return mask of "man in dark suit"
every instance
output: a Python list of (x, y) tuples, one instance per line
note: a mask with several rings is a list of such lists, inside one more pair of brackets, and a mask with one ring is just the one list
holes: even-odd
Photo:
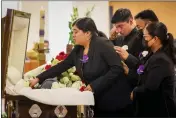
[[(133, 36), (138, 35), (137, 39), (139, 39), (140, 40), (138, 44), (135, 45), (140, 45), (138, 49), (136, 50), (138, 51), (141, 50), (141, 40), (143, 44), (144, 39), (143, 41), (142, 37), (143, 39), (143, 30), (148, 23), (154, 22), (158, 22), (159, 20), (157, 16), (156, 15), (153, 10), (147, 9), (148, 10), (144, 10), (138, 13), (135, 17), (136, 24), (136, 28), (133, 29), (137, 29), (139, 30), (134, 33), (133, 32)], [(133, 54), (135, 53), (128, 54), (125, 50), (118, 48), (119, 49), (118, 51), (121, 56), (125, 61), (126, 59), (127, 65), (127, 66), (131, 66), (131, 68), (135, 67), (136, 64), (139, 63), (138, 55)], [(116, 30), (116, 27), (114, 27), (111, 31), (111, 38), (110, 38), (115, 45), (119, 46), (119, 43), (116, 41), (120, 39), (118, 38), (113, 38), (117, 36), (113, 36), (120, 30)], [(112, 18), (112, 23), (116, 24), (117, 26), (117, 22), (119, 25), (119, 22), (116, 21), (120, 21), (124, 21), (125, 20), (120, 20), (119, 16), (121, 15), (117, 15), (118, 13), (117, 11), (115, 19), (115, 16), (114, 17), (114, 21)], [(124, 16), (125, 18), (125, 14), (126, 12), (126, 17), (131, 17), (132, 20), (132, 16), (129, 10), (123, 10), (124, 14)], [(145, 45), (143, 45), (143, 49), (145, 49)], [(126, 37), (124, 34), (123, 37)], [(120, 19), (125, 19), (121, 16), (123, 18)], [(136, 53), (137, 54), (139, 52), (136, 52)], [(122, 12), (122, 10), (120, 11)], [(130, 31), (129, 29), (128, 31)], [(117, 20), (116, 19), (116, 18), (117, 18)]]
[[(148, 10), (144, 10), (138, 13), (135, 17), (136, 24), (136, 28), (134, 29), (138, 29), (138, 32), (135, 32), (137, 33), (141, 36), (143, 37), (143, 30), (148, 23), (154, 22), (158, 22), (159, 20), (157, 16), (156, 15), (153, 10), (147, 9)], [(117, 39), (120, 39), (118, 38), (117, 38), (116, 34), (121, 32), (118, 31), (120, 30), (116, 30), (115, 23), (116, 25), (118, 21), (123, 21), (125, 20), (121, 20), (122, 18), (121, 19), (119, 18), (118, 17), (120, 17), (120, 15), (116, 15), (116, 19), (114, 15), (114, 21), (112, 18), (112, 23), (114, 23), (114, 26), (111, 31), (110, 38), (115, 45), (119, 45), (119, 42), (118, 44)], [(124, 12), (126, 11), (126, 17), (131, 17), (132, 20), (132, 16), (129, 10), (124, 10), (122, 11)], [(123, 37), (127, 37), (125, 35), (121, 34)], [(134, 36), (136, 34), (134, 33), (133, 33)], [(125, 13), (124, 15), (123, 17), (125, 17)], [(134, 27), (135, 26), (131, 27), (134, 28)], [(127, 30), (130, 31), (132, 30)]]
[[(130, 10), (121, 8), (117, 10), (112, 18), (111, 23), (115, 24), (114, 25), (114, 29), (113, 29), (118, 36), (114, 36), (112, 32), (111, 31), (111, 36), (110, 38), (114, 45), (117, 52), (121, 57), (123, 61), (123, 64), (126, 76), (123, 76), (122, 79), (127, 79), (132, 88), (136, 85), (138, 80), (137, 81), (138, 76), (136, 71), (138, 67), (139, 61), (139, 55), (145, 48), (143, 44), (143, 35), (142, 30), (149, 22), (153, 22), (155, 20), (151, 20), (153, 19), (158, 20), (157, 18), (154, 18), (152, 17), (157, 15), (150, 15), (154, 13), (150, 11), (140, 13), (135, 18), (137, 26), (137, 28), (133, 22), (133, 17)], [(129, 104), (123, 109), (126, 109), (126, 111), (132, 111), (135, 109), (133, 109), (131, 104)], [(142, 18), (147, 18), (142, 20), (145, 22), (141, 22), (144, 24), (140, 24), (142, 23), (137, 21), (141, 21)], [(125, 46), (127, 47), (127, 51), (123, 48), (121, 48)], [(143, 16), (143, 15), (147, 17), (141, 17), (141, 15)], [(124, 81), (120, 81), (118, 82), (122, 82)], [(145, 15), (148, 14), (150, 14), (149, 15)], [(152, 19), (150, 20), (149, 20), (150, 18)], [(128, 88), (128, 86), (125, 87)]]
[[(131, 80), (132, 73), (136, 72), (137, 67), (138, 59), (137, 59), (140, 53), (144, 50), (144, 46), (142, 44), (142, 40), (143, 36), (138, 30), (135, 26), (134, 22), (133, 21), (133, 17), (130, 10), (128, 9), (121, 8), (116, 11), (112, 18), (111, 23), (113, 23), (115, 27), (115, 32), (119, 34), (119, 36), (114, 39), (112, 38), (110, 38), (113, 43), (114, 44), (116, 48), (115, 48), (117, 52), (121, 57), (124, 63), (123, 64), (125, 67), (126, 65), (131, 69), (126, 70), (129, 72), (126, 72), (127, 76), (130, 80), (133, 83), (131, 84), (136, 84), (137, 82), (137, 80)], [(128, 47), (127, 51), (126, 51), (121, 47), (125, 46)], [(136, 77), (132, 77), (133, 78), (137, 78), (137, 77), (137, 75), (133, 75), (136, 76)], [(116, 47), (117, 46), (119, 47)]]
[[(114, 24), (114, 28), (113, 29), (118, 36), (112, 37), (114, 36), (112, 32), (110, 39), (115, 46), (119, 46), (116, 48), (121, 49), (115, 51), (119, 51), (119, 55), (120, 55), (122, 60), (123, 60), (124, 70), (125, 70), (126, 67), (131, 69), (128, 69), (128, 72), (125, 71), (125, 74), (127, 75), (122, 75), (119, 80), (119, 87), (116, 89), (120, 89), (122, 91), (117, 94), (119, 94), (118, 96), (122, 95), (124, 100), (123, 101), (125, 104), (122, 108), (117, 111), (120, 114), (129, 114), (126, 116), (133, 116), (133, 112), (132, 101), (128, 101), (129, 95), (130, 94), (126, 94), (131, 91), (136, 84), (137, 82), (137, 75), (135, 74), (137, 67), (132, 66), (134, 65), (138, 65), (134, 63), (138, 61), (136, 59), (135, 57), (133, 61), (130, 57), (132, 55), (136, 57), (138, 57), (139, 53), (144, 49), (142, 44), (142, 40), (141, 40), (143, 36), (140, 33), (133, 22), (133, 17), (130, 10), (121, 8), (122, 9), (118, 9), (113, 16), (111, 22), (112, 23)], [(127, 49), (126, 53), (120, 52), (123, 48), (121, 47), (126, 47)], [(119, 101), (120, 97), (116, 100)], [(128, 66), (128, 67), (126, 66), (127, 64)]]

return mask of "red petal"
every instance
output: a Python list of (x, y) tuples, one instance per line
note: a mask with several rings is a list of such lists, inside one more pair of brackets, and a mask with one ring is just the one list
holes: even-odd
[(61, 56), (57, 55), (56, 58), (57, 59)]
[(65, 55), (65, 52), (63, 51), (58, 54), (60, 55)]
[(64, 60), (64, 55), (63, 55), (59, 57), (62, 59), (60, 60)]
[(56, 59), (60, 61), (62, 60), (62, 56), (57, 56)]
[(51, 68), (51, 65), (46, 65), (45, 68), (45, 70), (49, 70), (47, 69)]
[(82, 80), (81, 80), (84, 85), (86, 83)]
[(81, 93), (83, 91), (85, 91), (83, 90), (87, 87), (83, 86), (80, 88)]

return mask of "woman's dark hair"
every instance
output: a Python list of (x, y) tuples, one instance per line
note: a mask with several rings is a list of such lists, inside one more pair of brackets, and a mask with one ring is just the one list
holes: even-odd
[(92, 35), (96, 35), (96, 34), (101, 37), (106, 37), (107, 39), (107, 36), (102, 32), (97, 30), (97, 28), (94, 21), (92, 21), (94, 20), (88, 17), (83, 17), (85, 18), (80, 18), (75, 21), (72, 25), (73, 26), (75, 26), (75, 24), (78, 28), (79, 29), (83, 31), (83, 32), (87, 32), (90, 31)]
[(174, 39), (172, 34), (167, 32), (167, 29), (166, 25), (161, 22), (153, 22), (155, 23), (150, 23), (146, 28), (149, 33), (149, 35), (153, 36), (151, 37), (157, 36), (160, 40), (163, 46), (163, 48), (166, 54), (173, 60), (174, 64), (176, 64), (176, 60), (175, 56), (176, 50), (174, 46)]

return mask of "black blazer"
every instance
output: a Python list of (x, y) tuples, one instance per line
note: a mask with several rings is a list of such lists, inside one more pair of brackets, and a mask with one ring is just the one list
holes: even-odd
[(174, 65), (171, 59), (166, 55), (164, 51), (160, 50), (159, 50), (151, 56), (147, 62), (145, 63), (145, 67), (144, 72), (140, 77), (140, 85), (133, 90), (134, 96), (134, 102), (136, 103), (137, 109), (137, 115), (140, 116), (165, 116), (176, 116), (176, 107), (174, 103), (174, 99), (176, 99), (174, 94), (176, 94), (174, 88)]
[(128, 66), (129, 70), (128, 76), (124, 77), (126, 78), (130, 81), (133, 86), (136, 86), (137, 82), (137, 80), (138, 76), (136, 71), (139, 63), (140, 62), (138, 57), (140, 53), (144, 50), (144, 47), (142, 43), (143, 35), (136, 29), (138, 28), (134, 28), (130, 33), (130, 34), (124, 37), (125, 36), (121, 36), (114, 40), (112, 40), (113, 44), (116, 46), (121, 46), (126, 45), (128, 46), (128, 50), (127, 50), (129, 54), (128, 58), (125, 61), (126, 65)]
[[(116, 84), (119, 78), (118, 76), (124, 73), (123, 70), (120, 57), (118, 56), (113, 47), (113, 44), (106, 39), (106, 38), (95, 36), (93, 36), (91, 40), (88, 54), (89, 58), (89, 59), (87, 63), (83, 65), (80, 60), (81, 59), (82, 59), (84, 48), (83, 46), (79, 46), (79, 45), (75, 46), (73, 50), (67, 58), (62, 62), (53, 67), (37, 76), (38, 79), (39, 77), (39, 83), (41, 83), (46, 79), (55, 77), (61, 74), (61, 73), (74, 66), (76, 66), (77, 71), (79, 76), (84, 80), (87, 85), (90, 84), (93, 90), (95, 98), (95, 106), (100, 106), (99, 108), (103, 107), (100, 105), (103, 105), (106, 110), (107, 106), (116, 108), (118, 104), (108, 105), (108, 104), (112, 102), (111, 99), (107, 99), (110, 97), (115, 99), (113, 100), (119, 102), (117, 98), (118, 94), (116, 96), (115, 90), (111, 90), (112, 86), (116, 86), (115, 82)], [(106, 95), (106, 98), (102, 97)], [(129, 97), (129, 92), (128, 95)]]
[(127, 45), (128, 47), (128, 51), (127, 49), (128, 53), (129, 53), (136, 57), (138, 57), (139, 53), (144, 50), (144, 48), (142, 44), (142, 41), (143, 35), (141, 35), (141, 34), (135, 27), (130, 33), (130, 34), (124, 37), (125, 36), (119, 36), (117, 39), (113, 40), (112, 41), (115, 46), (120, 46)]

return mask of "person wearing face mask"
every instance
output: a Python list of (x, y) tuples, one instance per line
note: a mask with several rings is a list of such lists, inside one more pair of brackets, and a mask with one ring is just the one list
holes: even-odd
[[(149, 51), (151, 51), (147, 49), (147, 44), (146, 46), (145, 41), (143, 37), (143, 30), (147, 24), (154, 22), (159, 22), (159, 20), (157, 16), (156, 15), (153, 10), (147, 9), (145, 10), (144, 10), (138, 13), (135, 17), (136, 24), (136, 28), (137, 28), (140, 35), (141, 37), (142, 35), (142, 41), (143, 49), (147, 51)], [(147, 58), (152, 55), (152, 52), (149, 52), (149, 53), (146, 58), (144, 58), (141, 60), (137, 57), (133, 55), (130, 55), (128, 52), (121, 48), (116, 48), (116, 50), (124, 60), (125, 59), (127, 58), (128, 59), (127, 63), (128, 62), (126, 66), (125, 64), (126, 69), (125, 67), (125, 72), (128, 73), (129, 71), (129, 67), (134, 68), (136, 67), (136, 65), (140, 64), (142, 60), (142, 64), (144, 60), (145, 62)], [(132, 77), (135, 77), (134, 74), (130, 74), (134, 76)], [(112, 33), (115, 30), (111, 30)]]
[[(136, 26), (136, 27), (138, 30), (139, 35), (142, 37), (142, 41), (143, 49), (146, 50), (147, 50), (147, 46), (145, 44), (145, 40), (143, 38), (143, 30), (148, 23), (157, 22), (159, 22), (159, 20), (157, 16), (156, 15), (153, 10), (147, 9), (145, 10), (144, 10), (140, 12), (135, 16)], [(124, 59), (126, 59), (128, 57), (129, 59), (128, 64), (129, 66), (129, 62), (131, 64), (132, 63), (135, 68), (135, 66), (138, 62), (139, 64), (139, 59), (136, 59), (139, 57), (135, 58), (137, 57), (133, 55), (131, 55), (130, 56), (127, 52), (122, 49), (117, 48), (117, 51), (121, 53), (118, 53), (122, 55), (120, 56)], [(111, 32), (111, 34), (113, 34), (112, 32), (116, 31), (112, 29)], [(129, 61), (131, 60), (132, 61), (131, 63)], [(129, 55), (129, 57), (128, 56)]]
[(176, 51), (173, 44), (173, 38), (172, 34), (167, 32), (167, 28), (164, 23), (158, 22), (154, 22), (156, 23), (149, 23), (144, 30), (144, 36), (146, 44), (148, 47), (153, 53), (143, 66), (143, 68), (139, 68), (141, 72), (137, 74), (141, 75), (139, 79), (140, 81), (138, 86), (134, 88), (133, 92), (131, 94), (131, 98), (136, 104), (136, 116), (143, 117), (176, 117), (176, 104), (174, 103), (176, 91), (174, 83), (174, 64), (176, 64), (176, 59), (174, 55), (175, 55)]
[[(150, 9), (145, 9), (147, 10), (144, 10), (138, 13), (135, 17), (136, 26), (142, 36), (143, 36), (143, 30), (146, 26), (148, 24), (154, 22), (159, 22), (159, 20), (157, 16), (154, 11)], [(143, 40), (142, 44), (143, 43), (145, 50), (147, 47), (144, 42), (145, 42), (143, 38), (142, 42)]]
[[(66, 71), (68, 69), (74, 66), (75, 66), (78, 74), (85, 83), (87, 86), (84, 91), (92, 91), (94, 94), (95, 101), (94, 112), (94, 117), (109, 117), (113, 116), (115, 117), (119, 115), (121, 115), (116, 113), (116, 109), (118, 105), (118, 103), (116, 100), (118, 96), (117, 85), (119, 75), (123, 74), (123, 70), (121, 62), (120, 56), (116, 54), (115, 50), (113, 48), (113, 43), (109, 42), (105, 35), (101, 32), (98, 31), (96, 26), (94, 22), (91, 18), (86, 17), (84, 18), (80, 18), (73, 23), (73, 40), (74, 38), (76, 44), (74, 48), (67, 58), (63, 61), (54, 66), (40, 74), (35, 79), (30, 81), (30, 86), (32, 87), (37, 83), (39, 82), (40, 84), (46, 80), (46, 79), (55, 77)], [(119, 102), (123, 103), (123, 99)]]
[(145, 9), (147, 10), (144, 10), (140, 12), (135, 16), (135, 20), (137, 29), (139, 29), (140, 33), (142, 33), (143, 36), (143, 30), (147, 24), (154, 22), (159, 22), (159, 20), (157, 16), (154, 11), (150, 9)]

